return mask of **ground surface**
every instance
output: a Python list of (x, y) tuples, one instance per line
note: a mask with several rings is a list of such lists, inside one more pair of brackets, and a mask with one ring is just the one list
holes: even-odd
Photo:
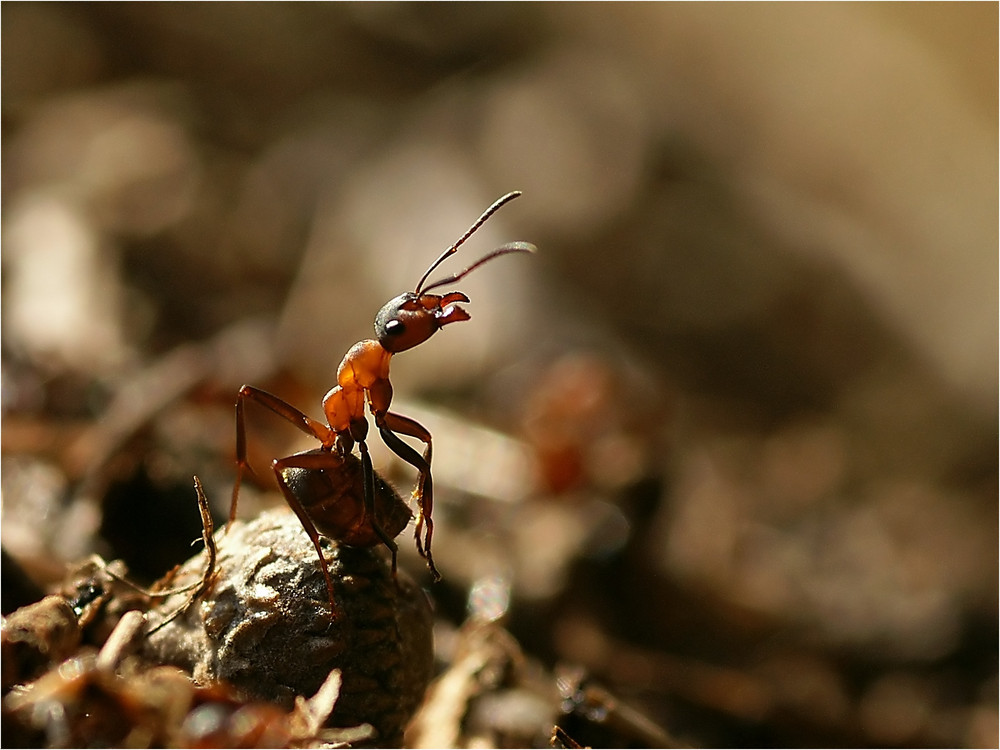
[[(546, 744), (557, 721), (568, 745), (993, 746), (997, 743), (996, 5), (748, 6), (723, 11), (697, 5), (299, 5), (13, 4), (3, 6), (3, 612), (36, 601), (92, 552), (124, 563), (132, 579), (149, 584), (190, 555), (201, 528), (190, 476), (201, 476), (218, 522), (225, 520), (234, 473), (233, 400), (243, 382), (270, 390), (316, 418), (339, 361), (387, 299), (414, 286), (424, 268), (500, 194), (523, 189), (440, 273), (446, 276), (507, 240), (533, 241), (538, 256), (500, 258), (461, 282), (472, 318), (393, 360), (394, 407), (434, 433), (435, 557), (445, 580), (433, 585), (404, 530), (400, 561), (435, 600), (436, 683), (407, 743)], [(244, 487), (241, 517), (282, 504), (267, 468), (273, 458), (316, 446), (263, 410), (251, 410), (249, 447), (257, 478)], [(406, 495), (416, 477), (373, 437), (375, 466)]]

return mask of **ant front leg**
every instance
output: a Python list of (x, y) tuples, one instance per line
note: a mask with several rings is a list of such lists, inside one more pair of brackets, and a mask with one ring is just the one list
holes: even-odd
[(375, 515), (374, 490), (374, 473), (373, 464), (365, 440), (359, 440), (358, 445), (362, 463), (364, 506), (366, 517), (372, 528), (384, 545), (391, 551), (391, 569), (394, 579), (397, 573), (397, 559), (398, 547), (394, 540), (383, 530)]
[(390, 550), (392, 557), (392, 572), (395, 579), (397, 568), (397, 556), (398, 548), (395, 542), (382, 528), (375, 514), (374, 469), (366, 441), (369, 426), (367, 420), (362, 417), (351, 420), (348, 431), (338, 435), (337, 444), (339, 448), (348, 447), (357, 443), (361, 457), (363, 482), (363, 507), (366, 520), (380, 540)]
[[(431, 542), (433, 531), (433, 488), (430, 465), (432, 450), (432, 437), (429, 431), (413, 419), (390, 412), (375, 413), (375, 420), (382, 438), (386, 445), (403, 460), (415, 467), (419, 472), (417, 486), (413, 494), (418, 506), (415, 534), (416, 543), (419, 554), (424, 557), (435, 581), (440, 580), (441, 577), (434, 564), (431, 549)], [(423, 456), (402, 440), (396, 432), (416, 438), (425, 443), (426, 447)]]
[(247, 458), (245, 412), (245, 404), (248, 399), (268, 409), (321, 442), (324, 447), (330, 447), (336, 442), (337, 436), (329, 427), (309, 417), (286, 402), (267, 392), (249, 385), (243, 385), (239, 391), (236, 406), (236, 442), (237, 474), (232, 495), (230, 514), (226, 527), (227, 532), (235, 519), (240, 488), (244, 474), (248, 470), (252, 471)]

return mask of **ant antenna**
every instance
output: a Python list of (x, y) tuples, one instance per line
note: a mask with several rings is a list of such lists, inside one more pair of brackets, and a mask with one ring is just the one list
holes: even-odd
[(425, 292), (442, 286), (449, 285), (459, 280), (480, 266), (493, 259), (502, 255), (517, 252), (523, 252), (532, 253), (538, 251), (534, 244), (519, 241), (509, 243), (497, 248), (470, 266), (460, 272), (446, 278), (437, 281), (425, 287), (422, 291)]
[(432, 271), (451, 255), (467, 240), (501, 207), (512, 200), (522, 195), (521, 191), (513, 191), (501, 197), (490, 206), (457, 241), (444, 251), (429, 267), (425, 272), (418, 283), (414, 293), (418, 295), (430, 288), (454, 281), (493, 257), (509, 252), (526, 251), (525, 247), (517, 250), (507, 249), (502, 253), (498, 252), (500, 248), (479, 261), (475, 264), (454, 277), (436, 283), (424, 289), (424, 284)]

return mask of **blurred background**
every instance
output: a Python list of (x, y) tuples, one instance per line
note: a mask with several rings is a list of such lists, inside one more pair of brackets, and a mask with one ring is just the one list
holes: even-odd
[[(220, 519), (225, 517), (233, 474), (233, 400), (243, 382), (268, 389), (315, 417), (344, 352), (370, 333), (374, 312), (402, 291), (502, 193), (522, 189), (440, 272), (453, 273), (504, 241), (533, 241), (539, 254), (498, 259), (461, 282), (472, 318), (393, 360), (394, 410), (422, 421), (435, 436), (437, 607), (440, 668), (463, 619), (497, 620), (546, 668), (573, 665), (687, 745), (774, 746), (997, 746), (997, 69), (997, 4), (312, 4), (13, 3), (2, 6), (3, 164), (2, 344), (4, 613), (29, 601), (89, 552), (125, 560), (136, 579), (152, 581), (189, 554), (200, 529), (190, 475), (201, 475)], [(241, 515), (281, 501), (265, 469), (272, 458), (313, 446), (288, 425), (259, 409), (251, 415), (251, 459), (261, 479), (242, 496)], [(375, 444), (376, 466), (405, 491), (414, 475)], [(428, 580), (405, 532), (403, 566)], [(602, 743), (579, 728), (582, 744)]]

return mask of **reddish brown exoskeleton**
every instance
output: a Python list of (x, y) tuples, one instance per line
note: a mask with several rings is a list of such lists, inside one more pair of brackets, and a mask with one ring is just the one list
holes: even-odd
[[(386, 303), (375, 317), (375, 339), (363, 340), (351, 347), (338, 368), (336, 385), (323, 397), (326, 424), (313, 419), (281, 399), (250, 385), (241, 386), (236, 405), (236, 446), (238, 469), (233, 492), (229, 523), (235, 518), (240, 486), (248, 466), (246, 445), (245, 404), (249, 400), (260, 404), (321, 442), (319, 448), (274, 460), (272, 466), (282, 493), (316, 547), (330, 600), (332, 614), (336, 609), (333, 585), (320, 543), (320, 534), (353, 546), (385, 545), (392, 553), (392, 568), (395, 573), (397, 548), (394, 538), (406, 526), (412, 513), (375, 475), (366, 442), (369, 426), (365, 411), (366, 404), (385, 445), (420, 472), (412, 496), (416, 506), (415, 540), (418, 553), (424, 558), (435, 580), (441, 579), (431, 553), (433, 496), (431, 472), (432, 436), (426, 428), (414, 420), (389, 410), (392, 397), (389, 368), (392, 355), (418, 346), (447, 324), (468, 320), (471, 316), (455, 303), (471, 301), (461, 291), (436, 295), (430, 291), (457, 282), (479, 266), (504, 254), (535, 251), (535, 246), (521, 241), (502, 245), (460, 272), (430, 284), (426, 283), (431, 272), (454, 253), (492, 214), (522, 193), (513, 191), (493, 203), (462, 236), (431, 264), (412, 292), (405, 292)], [(402, 440), (400, 434), (420, 440), (425, 446), (422, 454)], [(360, 454), (360, 473), (352, 452), (356, 443)]]

